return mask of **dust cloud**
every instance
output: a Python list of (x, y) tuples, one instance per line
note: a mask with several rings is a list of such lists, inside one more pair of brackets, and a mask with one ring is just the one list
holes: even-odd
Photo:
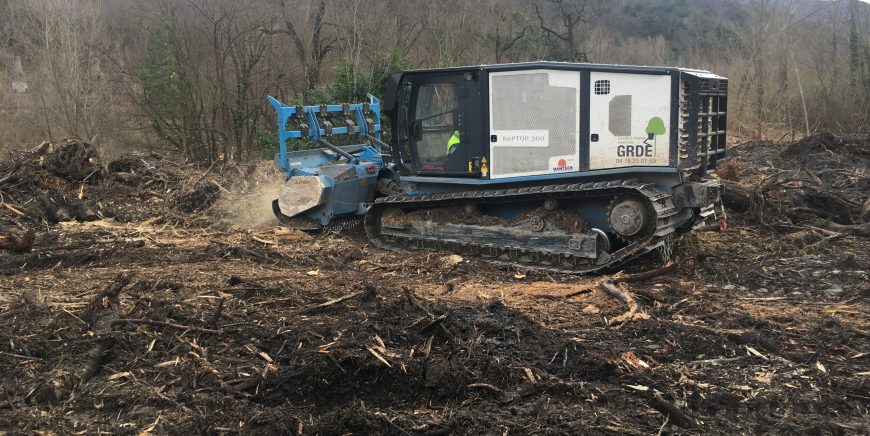
[(272, 201), (277, 199), (284, 183), (284, 177), (271, 160), (258, 163), (248, 177), (235, 183), (235, 188), (228, 192), (222, 192), (221, 199), (215, 207), (225, 220), (242, 228), (251, 229), (261, 229), (276, 226), (277, 222), (272, 209)]

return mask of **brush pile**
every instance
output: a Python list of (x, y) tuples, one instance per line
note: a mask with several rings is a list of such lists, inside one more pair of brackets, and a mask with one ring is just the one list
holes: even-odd
[(180, 163), (156, 153), (136, 154), (121, 157), (105, 164), (95, 147), (85, 142), (66, 138), (55, 144), (45, 142), (30, 150), (15, 153), (0, 162), (0, 247), (16, 251), (27, 251), (32, 243), (33, 235), (32, 228), (42, 223), (50, 225), (70, 221), (85, 222), (112, 218), (115, 222), (128, 223), (135, 222), (170, 223), (176, 226), (208, 226), (215, 222), (208, 214), (224, 193), (230, 193), (224, 186), (235, 187), (229, 180), (244, 178), (250, 168), (237, 167), (203, 168), (192, 164)]
[(788, 144), (775, 144), (769, 141), (756, 141), (744, 143), (729, 152), (734, 158), (723, 163), (719, 172), (726, 178), (726, 206), (736, 211), (745, 212), (755, 222), (781, 229), (811, 226), (832, 231), (870, 237), (870, 151), (870, 136), (835, 137), (829, 133), (819, 133)]

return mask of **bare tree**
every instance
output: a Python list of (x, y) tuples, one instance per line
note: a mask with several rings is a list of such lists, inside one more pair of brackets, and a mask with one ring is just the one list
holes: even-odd
[[(283, 34), (288, 36), (302, 65), (305, 82), (304, 94), (320, 84), (323, 65), (326, 56), (336, 48), (336, 38), (324, 31), (327, 8), (327, 0), (313, 0), (309, 1), (306, 8), (302, 8), (298, 1), (292, 3), (287, 0), (277, 0), (281, 17), (280, 23), (271, 23), (269, 27), (263, 27), (262, 31), (268, 35)], [(297, 14), (297, 12), (306, 9), (310, 11), (306, 14)], [(300, 25), (300, 21), (305, 24), (310, 23), (310, 28), (304, 25)], [(302, 20), (294, 17), (302, 15)], [(311, 35), (306, 39), (306, 33)]]
[(251, 154), (255, 137), (255, 125), (261, 114), (263, 91), (257, 83), (264, 73), (261, 67), (268, 45), (268, 36), (261, 31), (260, 17), (251, 11), (251, 4), (241, 5), (234, 2), (223, 2), (196, 0), (189, 3), (193, 13), (192, 26), (197, 26), (198, 34), (208, 35), (207, 44), (198, 48), (197, 56), (206, 62), (198, 62), (199, 67), (194, 69), (193, 86), (203, 105), (203, 125), (209, 157), (213, 159), (220, 156), (230, 161)]
[(45, 0), (37, 2), (25, 2), (17, 12), (17, 17), (26, 55), (34, 67), (34, 78), (32, 88), (39, 101), (45, 122), (46, 133), (51, 137), (51, 126), (59, 126), (64, 134), (91, 139), (106, 131), (111, 124), (106, 122), (107, 100), (110, 95), (109, 83), (102, 67), (102, 61), (106, 52), (107, 31), (103, 13), (102, 2), (94, 0)]
[(496, 63), (501, 63), (505, 55), (519, 42), (525, 38), (530, 29), (530, 27), (520, 22), (519, 14), (508, 8), (506, 8), (502, 2), (495, 1), (490, 3), (488, 8), (490, 15), (496, 17), (495, 22), (495, 28), (491, 37), (494, 41), (494, 54)]
[(544, 31), (549, 45), (553, 53), (558, 53), (561, 44), (567, 46), (569, 60), (577, 62), (589, 62), (588, 53), (583, 46), (583, 41), (581, 37), (582, 26), (588, 23), (590, 12), (590, 0), (571, 1), (559, 0), (549, 0), (551, 7), (555, 9), (555, 20), (562, 29), (558, 30), (553, 29), (544, 18), (544, 14), (538, 4), (534, 5), (540, 28)]

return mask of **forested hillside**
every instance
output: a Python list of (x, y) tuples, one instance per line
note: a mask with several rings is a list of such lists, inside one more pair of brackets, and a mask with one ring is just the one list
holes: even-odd
[(222, 155), (229, 161), (267, 155), (275, 122), (264, 96), (273, 95), (287, 101), (323, 102), (363, 99), (367, 91), (379, 95), (386, 73), (400, 69), (539, 60), (679, 66), (707, 69), (730, 78), (730, 128), (745, 135), (826, 130), (847, 133), (867, 130), (870, 118), (870, 5), (856, 0), (532, 0), (174, 0), (156, 1), (0, 0), (0, 144), (9, 147), (27, 146), (39, 138), (83, 137), (107, 151), (152, 147), (175, 150), (194, 160), (211, 161)]

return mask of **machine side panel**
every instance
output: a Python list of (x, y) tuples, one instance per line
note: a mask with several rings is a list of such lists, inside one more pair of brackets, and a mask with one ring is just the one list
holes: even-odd
[(672, 134), (672, 79), (670, 75), (660, 75), (600, 72), (594, 71), (590, 73), (590, 114), (589, 170), (642, 166), (669, 166)]
[(540, 175), (579, 171), (580, 72), (560, 70), (524, 70), (516, 71), (493, 72), (489, 74), (489, 100), (490, 154), (489, 177), (493, 179), (533, 175)]

